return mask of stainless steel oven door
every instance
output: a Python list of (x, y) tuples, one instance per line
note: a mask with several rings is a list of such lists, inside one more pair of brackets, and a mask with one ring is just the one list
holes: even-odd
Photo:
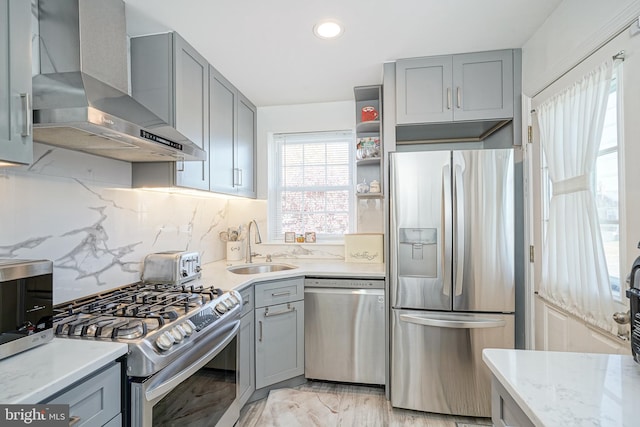
[(225, 333), (215, 333), (199, 342), (187, 353), (157, 373), (145, 379), (131, 378), (131, 423), (132, 427), (173, 426), (205, 426), (232, 427), (239, 418), (238, 387), (238, 342), (237, 337), (240, 324), (238, 319)]

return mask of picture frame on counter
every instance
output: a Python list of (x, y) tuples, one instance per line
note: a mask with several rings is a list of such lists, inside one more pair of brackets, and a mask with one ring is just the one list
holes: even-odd
[(316, 243), (316, 233), (314, 232), (305, 232), (305, 243)]
[(295, 232), (285, 232), (285, 243), (295, 243), (296, 241), (296, 239)]

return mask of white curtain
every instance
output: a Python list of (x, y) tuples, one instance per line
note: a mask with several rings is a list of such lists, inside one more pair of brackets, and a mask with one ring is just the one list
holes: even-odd
[(553, 193), (550, 201), (548, 226), (544, 246), (540, 295), (544, 298), (590, 323), (614, 333), (618, 330), (610, 318), (615, 310), (599, 226), (594, 191), (594, 176), (612, 74), (613, 62), (607, 61), (573, 85), (545, 102), (537, 108), (541, 142), (548, 167)]

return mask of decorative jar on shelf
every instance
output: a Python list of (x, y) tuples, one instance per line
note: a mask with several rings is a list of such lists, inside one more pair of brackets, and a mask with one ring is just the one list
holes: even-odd
[(367, 181), (363, 179), (363, 181), (356, 186), (356, 191), (359, 195), (360, 194), (368, 193), (370, 189), (369, 185), (365, 182)]

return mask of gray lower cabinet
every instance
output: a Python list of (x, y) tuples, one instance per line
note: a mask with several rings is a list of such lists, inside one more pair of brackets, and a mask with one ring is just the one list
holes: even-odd
[(497, 427), (534, 427), (534, 424), (526, 415), (511, 396), (495, 377), (492, 377), (492, 405), (491, 416), (493, 424)]
[(116, 362), (84, 379), (41, 403), (60, 404), (69, 404), (70, 421), (76, 420), (73, 425), (77, 427), (84, 426), (105, 426), (112, 427), (122, 425), (121, 404), (121, 382), (122, 374), (120, 362)]
[(0, 25), (3, 35), (0, 39), (0, 162), (4, 161), (22, 164), (30, 164), (33, 158), (32, 114), (31, 105), (32, 88), (31, 47), (31, 2), (23, 0), (0, 0)]
[[(143, 36), (131, 38), (131, 84), (133, 97), (205, 151), (209, 150), (209, 63), (176, 32)], [(166, 186), (176, 186), (206, 190), (209, 190), (209, 162), (205, 161), (170, 162), (145, 164), (133, 163), (134, 186), (150, 185), (149, 181), (156, 185), (157, 181), (150, 178), (160, 175), (165, 177)]]
[(494, 119), (508, 119), (514, 116), (514, 86), (513, 49), (453, 55), (404, 59), (396, 61), (396, 119), (398, 125), (424, 123), (437, 123), (455, 121), (468, 121)]
[(211, 191), (256, 198), (255, 163), (257, 115), (256, 107), (214, 68), (210, 66), (210, 147), (210, 187)]
[(255, 352), (256, 390), (304, 374), (304, 278), (295, 278), (261, 283), (255, 286)]
[(246, 403), (256, 389), (255, 382), (255, 346), (254, 323), (253, 294), (253, 287), (240, 292), (242, 297), (243, 305), (241, 316), (241, 324), (239, 334), (239, 385), (238, 396), (240, 408)]

